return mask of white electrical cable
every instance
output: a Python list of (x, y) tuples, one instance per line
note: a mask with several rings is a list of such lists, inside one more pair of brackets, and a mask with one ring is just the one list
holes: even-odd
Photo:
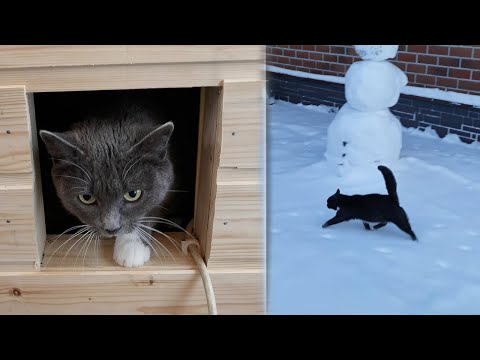
[(186, 254), (190, 252), (192, 256), (196, 263), (201, 275), (207, 300), (208, 310), (210, 315), (217, 315), (217, 310), (215, 296), (212, 283), (205, 263), (199, 252), (200, 247), (198, 241), (194, 239), (182, 240), (182, 251)]

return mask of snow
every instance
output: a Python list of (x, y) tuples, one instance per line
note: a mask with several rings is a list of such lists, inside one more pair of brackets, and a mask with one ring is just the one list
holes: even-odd
[(399, 45), (354, 45), (354, 48), (357, 53), (363, 60), (382, 61), (391, 58), (395, 57), (399, 47)]
[(388, 108), (396, 104), (400, 95), (401, 88), (407, 84), (408, 80), (406, 74), (397, 67), (387, 61), (376, 62), (370, 61), (359, 61), (352, 64), (345, 75), (345, 95), (348, 103), (354, 108), (361, 111), (375, 111)]
[(326, 157), (331, 163), (337, 165), (338, 171), (342, 174), (349, 172), (353, 166), (364, 166), (368, 164), (388, 163), (395, 162), (399, 157), (402, 144), (402, 127), (400, 122), (388, 109), (371, 112), (364, 112), (354, 109), (348, 101), (338, 112), (335, 118), (331, 123), (328, 129)]
[(321, 225), (336, 213), (326, 207), (326, 199), (339, 188), (343, 194), (386, 193), (383, 177), (377, 169), (367, 169), (339, 178), (325, 160), (327, 129), (336, 114), (323, 107), (318, 111), (313, 108), (278, 101), (268, 108), (269, 169), (268, 284), (268, 312), (279, 314), (480, 314), (480, 223), (478, 219), (478, 200), (480, 196), (480, 146), (476, 143), (469, 145), (451, 139), (440, 139), (429, 130), (425, 132), (409, 129), (403, 130), (403, 144), (400, 160), (390, 167), (396, 177), (400, 202), (409, 216), (412, 227), (419, 239), (418, 243), (391, 224), (379, 230), (365, 231), (360, 221), (353, 221), (322, 229)]
[[(451, 91), (441, 90), (437, 88), (423, 88), (412, 86), (404, 86), (401, 90), (402, 94), (446, 101), (458, 104), (473, 105), (471, 106), (480, 107), (480, 96), (460, 93)], [(345, 77), (332, 76), (308, 73), (300, 71), (296, 71), (282, 68), (270, 65), (265, 67), (268, 72), (276, 73), (305, 78), (341, 84), (345, 83)]]

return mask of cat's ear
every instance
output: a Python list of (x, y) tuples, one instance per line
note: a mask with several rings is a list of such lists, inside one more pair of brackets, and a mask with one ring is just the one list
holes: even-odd
[(338, 188), (335, 194), (338, 195), (340, 194), (340, 190)]
[(54, 158), (61, 158), (70, 157), (75, 154), (79, 154), (84, 155), (84, 153), (78, 146), (74, 144), (74, 140), (72, 136), (68, 134), (64, 133), (60, 133), (50, 132), (42, 129), (39, 133), (46, 147), (49, 154)]
[(159, 156), (161, 159), (165, 158), (167, 150), (169, 140), (174, 129), (174, 126), (172, 122), (168, 122), (154, 129), (146, 135), (138, 142), (128, 151), (129, 153), (135, 151), (143, 153), (153, 153)]

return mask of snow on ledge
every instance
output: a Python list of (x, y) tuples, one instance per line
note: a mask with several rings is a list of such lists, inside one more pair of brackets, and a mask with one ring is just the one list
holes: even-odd
[[(435, 88), (423, 88), (412, 86), (404, 86), (401, 91), (402, 94), (410, 95), (427, 98), (441, 100), (451, 102), (457, 104), (462, 104), (471, 105), (476, 107), (480, 107), (480, 96), (460, 93), (451, 91), (446, 91)], [(266, 71), (298, 77), (304, 78), (324, 81), (341, 84), (345, 83), (344, 77), (308, 73), (300, 71), (296, 71), (282, 68), (270, 65), (266, 65)]]

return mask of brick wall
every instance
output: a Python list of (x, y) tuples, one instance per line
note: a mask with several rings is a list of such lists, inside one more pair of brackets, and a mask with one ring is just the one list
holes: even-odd
[[(480, 95), (480, 45), (400, 45), (396, 58), (392, 59), (393, 63), (406, 72), (409, 79), (409, 85), (423, 87), (431, 87), (476, 95)], [(267, 64), (294, 70), (327, 75), (343, 76), (352, 62), (360, 60), (354, 50), (352, 45), (267, 45)]]
[[(402, 94), (397, 104), (390, 109), (400, 120), (403, 126), (419, 128), (423, 130), (430, 125), (441, 138), (449, 133), (459, 135), (461, 140), (466, 143), (470, 143), (474, 141), (480, 141), (480, 108), (468, 105), (454, 104), (444, 101)], [(344, 85), (329, 82), (303, 78), (274, 73), (267, 73), (267, 80), (269, 95), (273, 95), (278, 99), (295, 103), (333, 106), (338, 108), (346, 103)]]

